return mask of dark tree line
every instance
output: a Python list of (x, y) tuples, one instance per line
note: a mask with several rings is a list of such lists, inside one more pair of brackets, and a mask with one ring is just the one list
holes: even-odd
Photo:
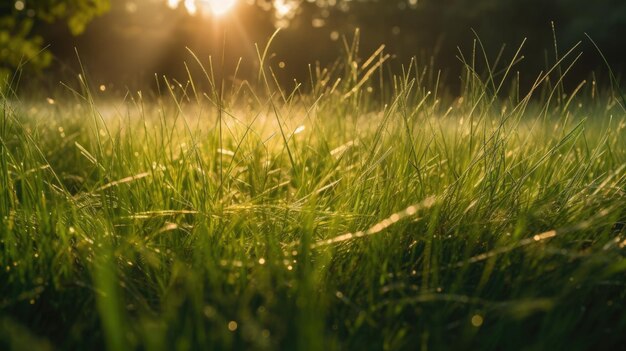
[[(289, 64), (284, 76), (297, 76), (310, 61), (330, 62), (337, 56), (341, 44), (330, 39), (338, 33), (350, 35), (356, 27), (361, 28), (362, 52), (373, 50), (384, 42), (402, 63), (414, 56), (427, 58), (434, 55), (441, 68), (457, 66), (458, 47), (470, 53), (477, 35), (491, 57), (495, 57), (504, 43), (508, 46), (505, 52), (510, 55), (526, 37), (525, 52), (527, 57), (521, 66), (540, 68), (555, 61), (551, 23), (555, 23), (557, 42), (562, 52), (579, 41), (584, 41), (586, 53), (579, 66), (580, 75), (601, 66), (602, 62), (585, 37), (585, 32), (596, 41), (616, 71), (625, 69), (626, 40), (622, 37), (626, 31), (626, 3), (622, 0), (407, 0), (316, 1), (292, 0), (300, 6), (273, 48)], [(218, 30), (211, 24), (213, 20), (190, 17), (181, 10), (170, 10), (165, 6), (166, 0), (136, 1), (136, 13), (128, 13), (127, 0), (11, 0), (0, 3), (0, 70), (13, 70), (27, 59), (32, 67), (43, 68), (51, 65), (53, 56), (63, 58), (72, 56), (74, 45), (94, 46), (103, 45), (94, 39), (103, 37), (118, 49), (115, 56), (124, 58), (123, 47), (136, 48), (138, 43), (148, 40), (161, 41), (160, 45), (169, 45), (151, 65), (140, 65), (164, 73), (175, 69), (187, 54), (185, 47), (189, 46), (203, 52), (216, 48), (210, 41)], [(223, 27), (231, 27), (230, 36), (235, 42), (243, 37), (252, 42), (263, 42), (273, 32), (277, 19), (269, 0), (258, 0), (254, 5), (240, 4), (230, 20), (246, 28), (244, 36), (233, 23), (219, 23)], [(135, 39), (124, 31), (124, 26), (144, 29)], [(133, 62), (141, 59), (128, 53), (127, 66), (118, 69), (133, 71)], [(171, 27), (171, 34), (156, 36), (156, 30), (167, 26)], [(245, 56), (245, 49), (232, 49), (232, 57)], [(107, 67), (107, 76), (115, 76), (117, 67)], [(104, 52), (98, 54), (105, 65), (111, 63)]]

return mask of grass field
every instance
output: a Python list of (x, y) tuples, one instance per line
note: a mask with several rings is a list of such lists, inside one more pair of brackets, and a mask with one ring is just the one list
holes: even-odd
[(357, 61), (356, 46), (347, 45), (345, 59), (328, 69), (312, 67), (307, 88), (280, 89), (273, 79), (272, 64), (260, 50), (259, 82), (216, 81), (210, 62), (191, 58), (189, 66), (203, 63), (207, 74), (183, 84), (159, 79), (160, 94), (130, 93), (123, 99), (112, 99), (82, 78), (63, 87), (57, 95), (35, 100), (5, 91), (0, 102), (0, 349), (219, 350), (227, 349), (370, 350), (520, 349), (553, 350), (618, 349), (626, 340), (626, 115), (620, 92), (591, 78), (575, 89), (566, 88), (561, 80), (576, 57), (571, 53), (540, 74), (531, 89), (519, 88), (514, 64), (496, 64), (473, 58), (466, 61), (459, 97), (439, 85), (439, 72), (414, 62), (391, 75), (383, 51)]

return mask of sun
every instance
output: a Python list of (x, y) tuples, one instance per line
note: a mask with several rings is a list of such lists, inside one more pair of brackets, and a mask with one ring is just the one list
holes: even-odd
[(199, 12), (205, 14), (211, 13), (215, 16), (221, 16), (227, 13), (233, 9), (236, 4), (237, 0), (167, 0), (167, 4), (170, 8), (174, 9), (182, 5), (186, 10), (189, 14), (194, 15)]
[(214, 15), (219, 16), (223, 15), (229, 12), (233, 8), (236, 3), (236, 0), (200, 0), (199, 3), (203, 6), (208, 7), (209, 9)]

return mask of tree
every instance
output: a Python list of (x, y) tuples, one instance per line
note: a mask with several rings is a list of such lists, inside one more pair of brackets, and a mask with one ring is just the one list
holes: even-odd
[(65, 21), (71, 33), (77, 35), (83, 32), (87, 24), (94, 18), (107, 12), (110, 8), (110, 0), (7, 0), (0, 3), (0, 86), (14, 70), (21, 69), (27, 63), (30, 68), (38, 70), (48, 66), (52, 61), (52, 57), (45, 47), (42, 37), (33, 33), (33, 28), (37, 20), (50, 23), (58, 21)]

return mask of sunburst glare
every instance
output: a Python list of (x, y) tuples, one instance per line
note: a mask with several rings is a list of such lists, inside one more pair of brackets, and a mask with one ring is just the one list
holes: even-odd
[(167, 5), (171, 8), (176, 8), (182, 5), (189, 14), (194, 15), (199, 12), (203, 14), (211, 14), (217, 16), (221, 16), (229, 12), (235, 7), (237, 0), (167, 0)]
[(236, 0), (201, 0), (200, 3), (204, 6), (208, 6), (213, 14), (219, 16), (224, 14), (228, 12), (233, 8), (236, 3)]

